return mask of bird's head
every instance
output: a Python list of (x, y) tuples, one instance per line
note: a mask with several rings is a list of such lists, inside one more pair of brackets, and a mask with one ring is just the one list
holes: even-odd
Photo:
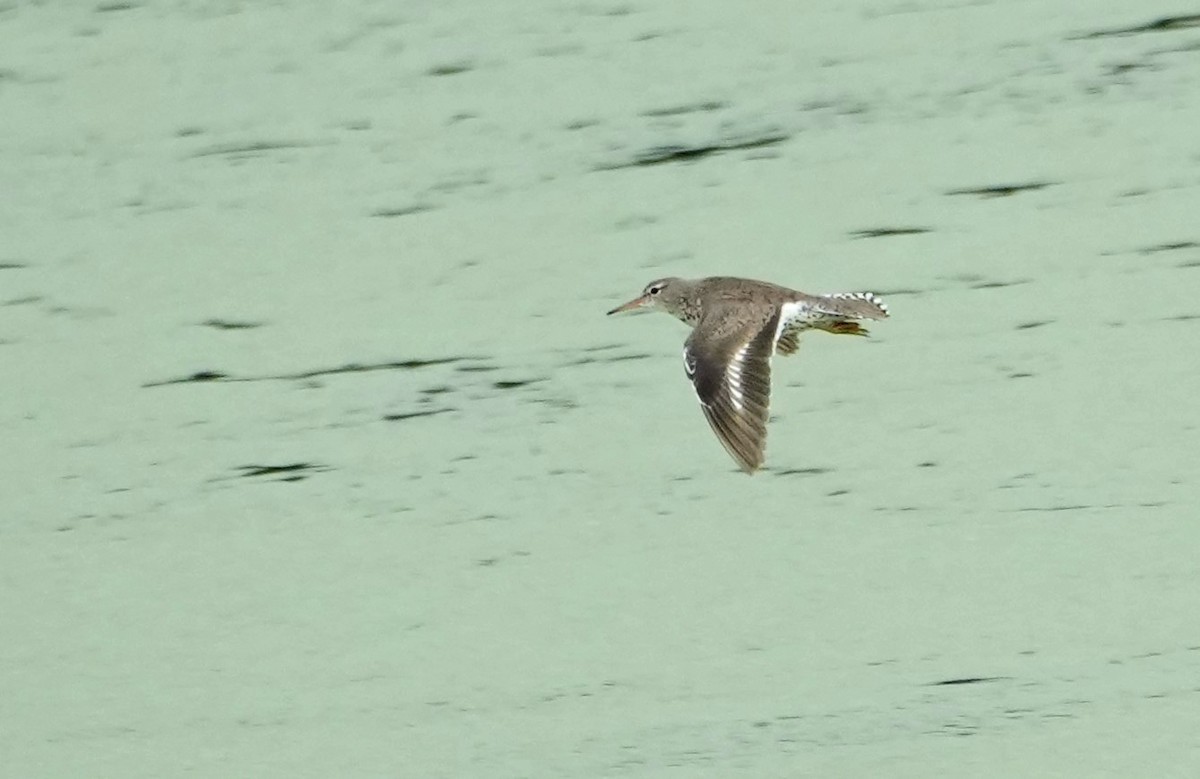
[(686, 289), (687, 285), (684, 280), (672, 277), (655, 280), (649, 283), (644, 289), (641, 295), (628, 302), (609, 311), (609, 315), (617, 313), (642, 309), (660, 309), (674, 314), (681, 305), (687, 293)]

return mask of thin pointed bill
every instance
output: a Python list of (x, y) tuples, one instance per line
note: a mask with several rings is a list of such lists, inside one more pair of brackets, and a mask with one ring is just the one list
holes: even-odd
[(650, 297), (643, 295), (630, 301), (607, 312), (608, 315), (634, 310), (650, 305)]

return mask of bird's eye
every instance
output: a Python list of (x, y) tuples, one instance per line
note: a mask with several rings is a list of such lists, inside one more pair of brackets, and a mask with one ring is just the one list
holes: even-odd
[(649, 295), (658, 295), (662, 289), (662, 285), (652, 285), (647, 291)]

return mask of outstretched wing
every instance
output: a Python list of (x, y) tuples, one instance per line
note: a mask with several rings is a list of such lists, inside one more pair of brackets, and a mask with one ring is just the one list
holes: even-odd
[(706, 418), (719, 440), (742, 469), (750, 474), (761, 466), (764, 460), (767, 422), (769, 414), (771, 358), (779, 328), (779, 315), (777, 311), (770, 319), (726, 334), (716, 332), (703, 320), (699, 322), (685, 345), (684, 355), (685, 369), (692, 382)]

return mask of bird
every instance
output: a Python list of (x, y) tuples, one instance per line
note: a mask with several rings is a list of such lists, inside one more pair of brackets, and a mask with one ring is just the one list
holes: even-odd
[(715, 435), (742, 471), (750, 475), (764, 465), (771, 384), (771, 362), (773, 354), (790, 355), (798, 351), (800, 335), (807, 330), (819, 330), (840, 335), (868, 336), (863, 320), (881, 320), (889, 317), (888, 305), (872, 291), (812, 295), (764, 281), (733, 277), (711, 277), (696, 279), (669, 277), (651, 281), (638, 297), (607, 312), (611, 315), (636, 310), (662, 310), (692, 327), (683, 350), (685, 373), (691, 381), (704, 414)]

